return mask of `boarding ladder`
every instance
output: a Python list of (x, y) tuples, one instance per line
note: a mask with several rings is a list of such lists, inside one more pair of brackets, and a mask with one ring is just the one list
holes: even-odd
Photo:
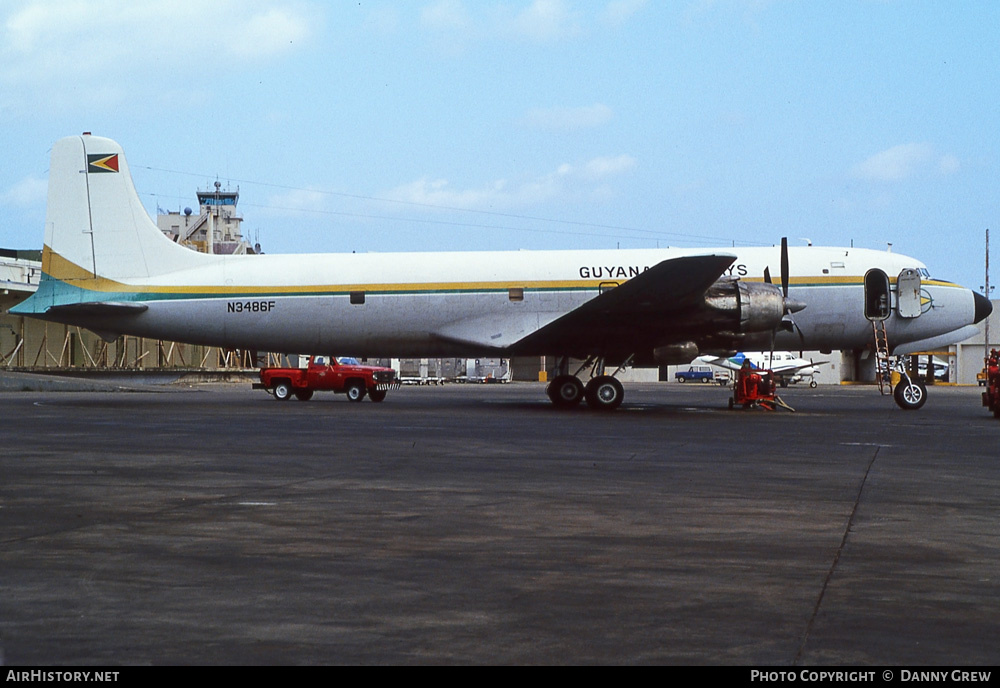
[(873, 331), (875, 346), (875, 362), (876, 368), (875, 372), (881, 395), (892, 394), (891, 369), (891, 362), (884, 319), (880, 321), (872, 321)]

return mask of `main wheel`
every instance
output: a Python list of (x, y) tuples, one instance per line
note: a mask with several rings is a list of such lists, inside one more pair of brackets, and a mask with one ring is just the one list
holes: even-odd
[(617, 379), (607, 375), (594, 378), (587, 384), (585, 391), (586, 401), (591, 408), (602, 410), (612, 410), (620, 406), (624, 398), (624, 390), (621, 384)]
[(893, 391), (893, 396), (895, 401), (900, 408), (904, 410), (918, 410), (925, 404), (927, 395), (925, 386), (921, 383), (910, 380), (909, 382), (902, 381), (896, 385)]
[(364, 399), (366, 392), (364, 385), (359, 381), (351, 381), (346, 388), (346, 394), (349, 400), (353, 402), (359, 402)]
[(286, 381), (279, 381), (274, 387), (273, 393), (276, 400), (283, 401), (289, 400), (293, 392), (291, 384)]
[(386, 397), (388, 391), (385, 390), (372, 389), (368, 394), (372, 402), (382, 402)]
[(584, 397), (585, 393), (584, 387), (582, 383), (577, 377), (570, 375), (559, 375), (554, 378), (547, 388), (546, 392), (553, 404), (561, 408), (569, 408), (578, 405)]
[(294, 393), (297, 399), (301, 401), (307, 401), (311, 399), (313, 395), (313, 390), (309, 389), (302, 390), (298, 390)]

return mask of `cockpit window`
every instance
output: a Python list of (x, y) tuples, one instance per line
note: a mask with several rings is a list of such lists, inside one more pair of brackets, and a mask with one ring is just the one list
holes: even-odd
[(917, 268), (917, 271), (920, 275), (922, 279), (930, 279), (930, 274), (927, 268)]

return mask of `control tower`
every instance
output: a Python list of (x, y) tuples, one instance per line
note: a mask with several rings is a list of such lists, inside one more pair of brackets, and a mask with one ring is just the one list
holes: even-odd
[(222, 190), (220, 182), (216, 181), (213, 190), (197, 191), (199, 206), (199, 215), (195, 217), (191, 208), (185, 208), (183, 213), (171, 211), (157, 214), (157, 227), (172, 241), (197, 251), (212, 254), (250, 254), (259, 253), (243, 237), (241, 231), (242, 218), (236, 210), (240, 191)]

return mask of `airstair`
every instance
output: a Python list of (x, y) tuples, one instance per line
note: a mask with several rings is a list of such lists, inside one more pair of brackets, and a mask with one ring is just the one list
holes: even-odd
[(892, 365), (884, 320), (872, 321), (875, 347), (875, 368), (876, 380), (882, 395), (892, 394), (892, 383), (891, 379)]

